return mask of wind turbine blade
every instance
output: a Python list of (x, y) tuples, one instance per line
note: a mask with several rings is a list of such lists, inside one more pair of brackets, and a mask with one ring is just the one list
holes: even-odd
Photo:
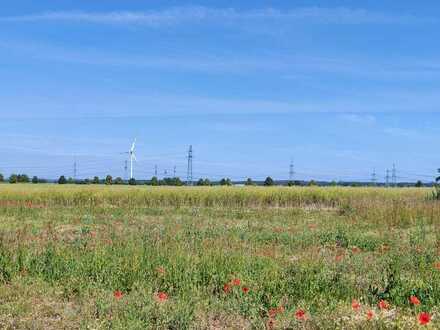
[(134, 151), (137, 139), (135, 139), (132, 145), (131, 149), (132, 153)]

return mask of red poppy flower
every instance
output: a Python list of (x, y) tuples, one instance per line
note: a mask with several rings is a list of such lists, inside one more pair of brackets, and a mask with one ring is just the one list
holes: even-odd
[(247, 287), (243, 287), (242, 290), (244, 294), (245, 292), (245, 294), (249, 292), (249, 288)]
[(344, 256), (345, 255), (336, 255), (335, 259), (337, 263), (338, 262), (339, 262), (343, 260)]
[(382, 309), (388, 309), (390, 306), (388, 302), (384, 300), (380, 300), (378, 304), (379, 308)]
[(420, 301), (416, 296), (410, 296), (410, 303), (414, 305), (420, 305), (421, 302)]
[(232, 285), (237, 286), (239, 286), (241, 283), (240, 279), (237, 278), (232, 280)]
[(115, 292), (114, 290), (114, 297), (118, 300), (122, 298), (124, 294), (120, 290), (116, 290)]
[(164, 292), (159, 292), (155, 294), (155, 297), (156, 301), (160, 302), (164, 302), (168, 300), (168, 295)]
[(229, 284), (224, 284), (223, 289), (223, 290), (225, 293), (229, 293), (231, 290), (231, 288)]
[(358, 311), (361, 307), (360, 303), (357, 300), (353, 299), (352, 302), (352, 309), (356, 311)]
[(434, 264), (434, 268), (437, 268), (435, 269), (440, 270), (440, 262), (438, 262)]
[(431, 316), (430, 314), (426, 312), (423, 312), (419, 314), (418, 317), (419, 324), (424, 325), (428, 324), (431, 320)]
[(281, 306), (274, 308), (270, 308), (268, 312), (269, 317), (271, 318), (275, 318), (277, 314), (282, 314), (284, 311), (285, 310), (283, 306)]
[(374, 311), (372, 310), (368, 310), (366, 316), (367, 314), (367, 320), (371, 320), (374, 316)]
[(295, 313), (295, 318), (298, 320), (305, 320), (307, 319), (305, 311), (301, 309), (298, 309)]

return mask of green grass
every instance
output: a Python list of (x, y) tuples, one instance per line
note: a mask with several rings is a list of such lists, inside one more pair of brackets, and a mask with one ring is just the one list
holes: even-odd
[[(434, 317), (429, 326), (438, 327), (438, 307), (440, 303), (440, 272), (434, 265), (440, 261), (440, 203), (428, 199), (428, 189), (320, 188), (177, 188), (29, 185), (0, 185), (0, 328), (13, 329), (220, 329), (261, 329), (268, 326), (270, 309), (282, 307), (284, 311), (272, 319), (274, 328), (286, 329), (298, 328), (315, 329), (404, 328), (412, 329), (418, 326), (417, 313), (428, 310)], [(294, 314), (297, 309), (306, 310), (308, 321), (297, 321)], [(224, 285), (237, 277), (241, 286), (232, 286), (229, 293), (223, 292)], [(391, 304), (389, 311), (380, 311), (376, 305), (381, 298)], [(154, 295), (163, 291), (169, 296), (167, 301), (159, 303)], [(423, 303), (419, 306), (411, 306), (408, 299), (415, 294)], [(354, 298), (361, 303), (361, 311), (353, 311), (350, 304)], [(366, 320), (366, 313), (371, 308), (375, 313), (373, 320)], [(121, 300), (114, 297), (115, 289), (124, 292)], [(250, 288), (248, 293), (243, 293), (242, 286)]]

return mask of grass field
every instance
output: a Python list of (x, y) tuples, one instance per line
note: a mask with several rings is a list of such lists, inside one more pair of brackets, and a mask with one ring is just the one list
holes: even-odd
[(2, 184), (0, 188), (0, 328), (14, 329), (336, 329), (382, 328), (387, 329), (412, 329), (420, 327), (420, 314), (427, 311), (432, 318), (425, 328), (440, 328), (440, 203), (429, 200), (429, 189), (321, 188), (252, 188), (232, 187), (192, 188), (88, 186), (22, 185)]

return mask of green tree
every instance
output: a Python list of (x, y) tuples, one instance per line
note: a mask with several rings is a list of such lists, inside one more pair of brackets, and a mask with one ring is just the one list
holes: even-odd
[(64, 175), (62, 175), (58, 180), (58, 184), (66, 184), (67, 182), (67, 181)]
[(252, 179), (251, 178), (247, 178), (247, 179), (245, 183), (246, 186), (251, 186), (255, 185)]
[(274, 185), (274, 181), (271, 177), (267, 177), (264, 182), (264, 186), (272, 186)]
[(20, 183), (29, 183), (30, 181), (29, 176), (25, 174), (19, 174), (17, 177), (17, 181)]
[[(439, 200), (440, 200), (440, 175), (436, 178), (436, 180), (434, 186), (433, 198)], [(437, 171), (438, 174), (440, 174), (440, 170), (439, 168)]]
[(67, 180), (67, 183), (70, 184), (75, 184), (75, 180), (71, 177), (70, 176)]
[(14, 184), (18, 183), (18, 176), (15, 174), (11, 174), (9, 178), (9, 182), (10, 184)]
[(420, 188), (424, 186), (423, 182), (420, 180), (419, 180), (415, 183), (415, 187)]
[(308, 182), (308, 186), (317, 186), (317, 184), (315, 180), (311, 180)]
[(228, 178), (224, 178), (220, 180), (220, 185), (223, 186), (231, 186), (232, 184), (231, 180)]
[(150, 184), (153, 186), (157, 186), (159, 185), (159, 181), (157, 177), (155, 176), (154, 175), (151, 179)]
[(114, 184), (118, 185), (122, 185), (123, 183), (123, 179), (121, 177), (117, 177), (114, 182)]
[(100, 182), (100, 180), (98, 176), (95, 176), (92, 181), (92, 184), (99, 184)]
[(3, 174), (0, 173), (0, 183), (4, 182), (4, 178)]
[(107, 175), (105, 179), (105, 184), (108, 185), (112, 185), (113, 183), (113, 179), (111, 175)]
[(129, 179), (128, 184), (133, 186), (137, 184), (136, 180), (134, 178), (130, 178), (132, 179)]
[(33, 176), (32, 181), (33, 184), (38, 184), (39, 182), (39, 180), (37, 176)]

